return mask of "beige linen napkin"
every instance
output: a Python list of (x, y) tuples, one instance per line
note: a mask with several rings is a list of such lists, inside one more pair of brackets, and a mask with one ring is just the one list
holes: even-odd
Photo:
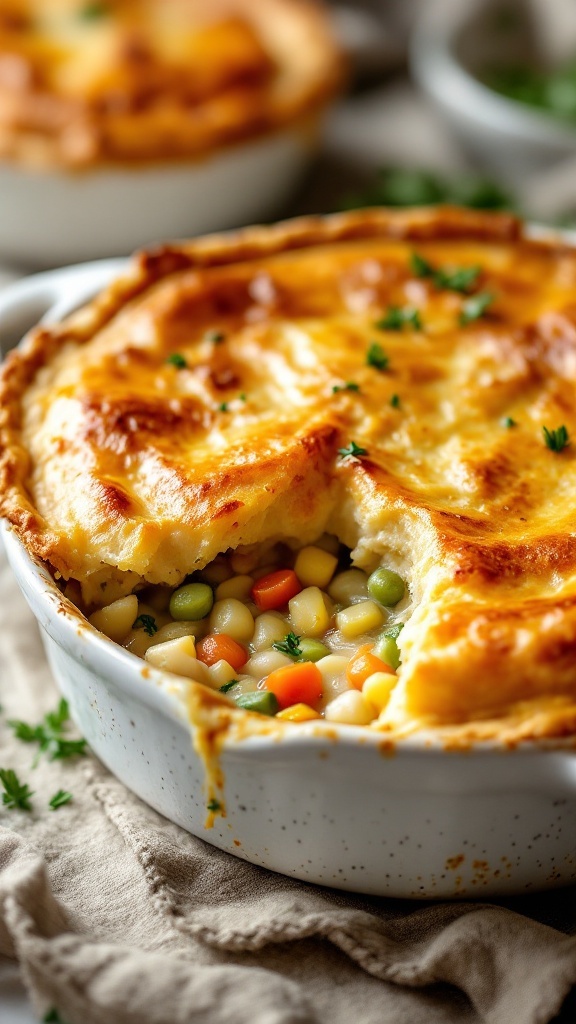
[[(233, 858), (171, 824), (134, 797), (91, 756), (63, 762), (42, 761), (33, 769), (31, 747), (14, 739), (5, 722), (14, 716), (34, 723), (57, 703), (57, 693), (46, 665), (35, 624), (16, 587), (0, 550), (0, 604), (2, 641), (0, 659), (0, 766), (14, 768), (34, 792), (31, 812), (0, 807), (0, 955), (16, 958), (39, 1016), (54, 1007), (67, 1024), (341, 1024), (367, 1024), (545, 1024), (553, 1018), (576, 977), (576, 939), (506, 909), (471, 903), (426, 906), (404, 901), (369, 900), (296, 882)], [(71, 791), (74, 801), (54, 812), (47, 807), (50, 797), (59, 789)]]

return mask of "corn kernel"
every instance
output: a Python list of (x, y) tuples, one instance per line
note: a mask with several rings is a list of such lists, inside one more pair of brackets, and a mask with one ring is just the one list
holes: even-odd
[(294, 631), (298, 634), (310, 637), (317, 637), (323, 635), (329, 626), (329, 616), (324, 602), (322, 593), (318, 587), (313, 586), (305, 589), (289, 601), (289, 612)]
[(176, 639), (183, 636), (192, 636), (197, 640), (201, 639), (208, 633), (208, 620), (206, 619), (191, 621), (172, 621), (161, 627), (152, 639), (152, 645), (162, 643), (166, 641)]
[(376, 672), (367, 678), (362, 687), (362, 695), (375, 710), (378, 714), (387, 706), (390, 695), (397, 681), (397, 677), (389, 673), (381, 672)]
[(349, 661), (349, 657), (334, 655), (328, 655), (315, 663), (321, 673), (323, 682), (323, 689), (325, 693), (336, 694), (349, 687), (346, 677), (346, 672)]
[(89, 622), (113, 641), (118, 642), (124, 638), (131, 628), (138, 614), (138, 598), (134, 595), (129, 595), (115, 601), (92, 614), (89, 618)]
[(327, 721), (336, 722), (343, 724), (360, 725), (366, 725), (373, 721), (376, 716), (372, 707), (360, 691), (353, 689), (341, 693), (328, 704), (325, 710), (325, 717)]
[(384, 614), (381, 608), (372, 600), (366, 600), (347, 608), (337, 614), (336, 621), (339, 629), (347, 638), (353, 638), (377, 628), (381, 626), (384, 621)]
[(277, 713), (275, 717), (284, 720), (296, 722), (302, 722), (317, 719), (321, 717), (312, 707), (303, 703), (297, 703)]
[(249, 597), (254, 581), (253, 577), (248, 575), (237, 575), (219, 584), (215, 592), (215, 596), (217, 601), (223, 600), (227, 598), (233, 598), (241, 601), (245, 601)]
[(326, 551), (314, 546), (306, 546), (299, 551), (295, 562), (294, 569), (301, 584), (305, 587), (313, 586), (323, 588), (328, 585), (334, 574), (339, 560), (333, 555)]

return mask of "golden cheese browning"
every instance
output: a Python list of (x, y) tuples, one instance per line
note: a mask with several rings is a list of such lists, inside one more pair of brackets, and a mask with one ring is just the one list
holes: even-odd
[(341, 63), (324, 14), (312, 0), (210, 0), (43, 0), (6, 0), (0, 9), (0, 156), (35, 166), (89, 167), (100, 163), (180, 159), (201, 155), (223, 145), (273, 130), (311, 115), (338, 87), (341, 77)]
[[(85, 601), (96, 607), (146, 582), (174, 585), (226, 549), (273, 538), (308, 544), (327, 529), (353, 550), (353, 562), (371, 572), (382, 562), (409, 580), (410, 600), (401, 637), (402, 667), (389, 706), (387, 726), (484, 722), (486, 736), (513, 720), (526, 735), (573, 733), (576, 726), (576, 250), (564, 244), (529, 240), (511, 217), (442, 209), (398, 212), (370, 211), (259, 228), (139, 256), (128, 276), (57, 328), (35, 332), (6, 363), (2, 379), (0, 511), (12, 521), (30, 550), (82, 584)], [(566, 428), (568, 444), (555, 451), (546, 444), (543, 429)]]

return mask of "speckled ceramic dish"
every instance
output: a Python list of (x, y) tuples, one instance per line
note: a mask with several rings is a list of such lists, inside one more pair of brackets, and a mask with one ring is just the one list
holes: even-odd
[[(96, 754), (119, 779), (158, 811), (194, 834), (235, 855), (274, 870), (312, 882), (384, 896), (427, 898), (468, 897), (518, 893), (573, 882), (576, 878), (576, 752), (572, 743), (524, 744), (511, 750), (497, 744), (475, 745), (466, 750), (448, 749), (434, 733), (390, 743), (381, 735), (359, 727), (320, 728), (314, 723), (288, 726), (280, 733), (227, 740), (221, 753), (222, 801), (227, 815), (207, 816), (206, 766), (194, 748), (183, 695), (187, 685), (152, 669), (93, 629), (63, 597), (44, 565), (34, 562), (8, 527), (3, 528), (7, 553), (20, 586), (39, 623), (52, 670), (71, 707), (73, 717)], [(22, 282), (0, 296), (0, 336), (16, 338), (44, 312), (50, 320), (60, 317), (90, 296), (121, 268), (116, 260), (42, 275)]]

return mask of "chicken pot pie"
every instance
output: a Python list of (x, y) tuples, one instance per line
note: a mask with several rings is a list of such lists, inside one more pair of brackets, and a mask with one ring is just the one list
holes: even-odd
[(78, 169), (104, 164), (144, 162), (200, 156), (222, 146), (306, 120), (337, 90), (341, 80), (341, 63), (325, 13), (311, 0), (210, 0), (5, 0), (0, 11), (0, 157), (30, 166)]
[(487, 735), (552, 736), (576, 733), (576, 404), (576, 250), (566, 243), (528, 238), (516, 218), (447, 208), (394, 212), (380, 210), (295, 221), (141, 253), (125, 276), (61, 325), (35, 330), (4, 365), (1, 386), (1, 509), (32, 554), (45, 560), (96, 627), (158, 667), (204, 682), (251, 709), (298, 720), (319, 716), (386, 729), (459, 726)]

